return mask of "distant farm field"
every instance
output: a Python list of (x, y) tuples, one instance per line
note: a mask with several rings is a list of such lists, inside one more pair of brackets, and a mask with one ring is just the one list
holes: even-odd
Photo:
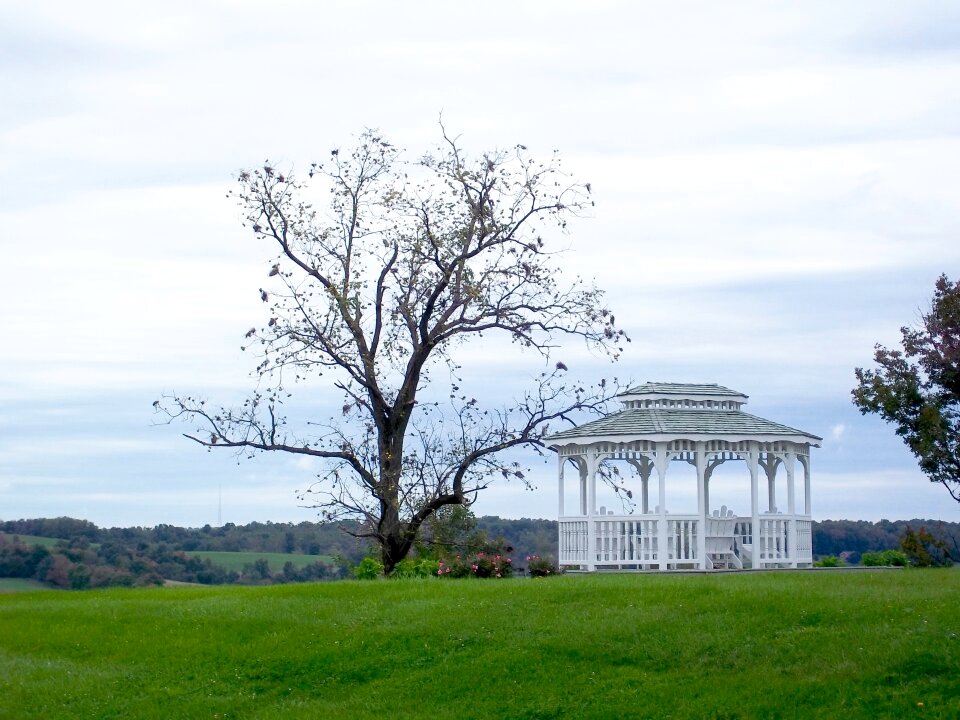
[(332, 558), (328, 556), (259, 552), (196, 551), (191, 551), (186, 554), (203, 559), (209, 559), (214, 564), (227, 570), (241, 572), (246, 565), (251, 565), (258, 560), (263, 559), (267, 561), (272, 572), (280, 572), (286, 562), (292, 562), (297, 569), (302, 568), (320, 561), (327, 563), (333, 563)]
[(421, 579), (247, 587), (183, 588), (31, 593), (0, 596), (0, 717), (23, 718), (493, 718), (960, 718), (960, 572), (907, 570), (898, 572), (818, 572), (705, 575), (605, 575), (499, 581)]
[(56, 544), (64, 541), (58, 538), (28, 535), (4, 533), (0, 533), (0, 534), (8, 538), (18, 538), (21, 543), (29, 545), (41, 545), (48, 548), (54, 547)]
[(49, 586), (36, 580), (17, 578), (5, 578), (0, 578), (0, 593), (24, 592), (49, 589)]

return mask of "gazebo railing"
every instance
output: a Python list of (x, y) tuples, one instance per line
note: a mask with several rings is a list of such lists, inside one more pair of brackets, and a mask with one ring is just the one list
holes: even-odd
[[(759, 530), (755, 534), (751, 517), (737, 517), (735, 533), (738, 549), (744, 560), (752, 562), (752, 545), (755, 539), (759, 545), (759, 566), (806, 565), (812, 564), (812, 521), (808, 516), (775, 514), (764, 513), (759, 516)], [(796, 546), (791, 547), (790, 521), (796, 522)]]
[(560, 564), (577, 565), (586, 565), (589, 559), (588, 530), (588, 521), (584, 518), (561, 518), (559, 522), (559, 560)]
[(797, 529), (797, 542), (796, 551), (797, 561), (799, 562), (812, 564), (813, 559), (812, 548), (812, 520), (806, 517), (796, 519)]
[[(659, 523), (662, 517), (656, 514), (640, 515), (617, 515), (564, 517), (559, 519), (559, 564), (586, 568), (607, 567), (650, 569), (661, 564)], [(748, 517), (730, 518), (733, 535), (728, 540), (747, 565), (752, 562), (753, 541), (759, 542), (759, 567), (804, 564), (812, 564), (812, 522), (808, 516), (770, 515), (760, 515), (758, 530), (754, 531), (752, 519)], [(698, 553), (700, 533), (706, 532), (705, 546), (709, 554), (711, 536), (719, 525), (714, 518), (702, 518), (695, 514), (671, 514), (666, 516), (666, 566), (707, 568), (711, 566)], [(791, 522), (796, 522), (796, 544), (791, 548)]]
[[(589, 518), (579, 517), (561, 518), (559, 524), (559, 563), (567, 565), (636, 566), (649, 566), (660, 563), (659, 515), (608, 515)], [(703, 519), (695, 515), (670, 515), (666, 521), (666, 550), (668, 564), (699, 565), (697, 536), (702, 531)], [(593, 548), (591, 553), (589, 530), (593, 526)]]

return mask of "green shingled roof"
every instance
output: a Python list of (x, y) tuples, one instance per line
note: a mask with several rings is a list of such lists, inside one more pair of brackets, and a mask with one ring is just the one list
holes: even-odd
[(633, 387), (620, 394), (621, 396), (630, 395), (659, 395), (685, 397), (712, 396), (725, 396), (733, 398), (748, 398), (744, 394), (716, 384), (694, 384), (680, 383), (649, 382)]
[(559, 441), (570, 439), (584, 439), (601, 436), (624, 436), (665, 435), (696, 439), (702, 436), (801, 436), (818, 443), (823, 438), (737, 410), (662, 409), (643, 408), (625, 410), (571, 429), (554, 434), (547, 438), (548, 443), (555, 444)]

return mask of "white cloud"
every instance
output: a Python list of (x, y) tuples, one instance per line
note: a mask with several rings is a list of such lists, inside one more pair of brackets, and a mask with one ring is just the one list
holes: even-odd
[(827, 519), (856, 518), (876, 521), (883, 519), (936, 519), (953, 522), (960, 521), (960, 505), (952, 499), (942, 486), (931, 482), (918, 470), (886, 470), (874, 468), (840, 473), (814, 470), (812, 481), (814, 519)]
[(28, 462), (32, 459), (41, 458), (48, 459), (64, 457), (78, 459), (102, 456), (124, 456), (152, 454), (175, 450), (179, 444), (170, 440), (90, 437), (92, 438), (57, 438), (55, 442), (8, 440), (0, 441), (0, 453), (6, 462)]
[(298, 456), (293, 462), (294, 467), (298, 470), (306, 472), (315, 472), (316, 462), (314, 458), (307, 456)]

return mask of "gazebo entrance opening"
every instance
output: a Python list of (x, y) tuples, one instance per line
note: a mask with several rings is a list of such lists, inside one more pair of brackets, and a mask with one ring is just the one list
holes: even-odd
[[(621, 394), (624, 410), (596, 421), (551, 436), (548, 441), (559, 457), (559, 563), (587, 570), (610, 568), (644, 570), (799, 567), (812, 564), (810, 485), (810, 447), (819, 445), (822, 438), (742, 412), (747, 396), (717, 385), (648, 383)], [(729, 498), (733, 466), (742, 473), (741, 498), (736, 505), (710, 499), (715, 473)], [(623, 488), (619, 493), (603, 492), (610, 479)]]

